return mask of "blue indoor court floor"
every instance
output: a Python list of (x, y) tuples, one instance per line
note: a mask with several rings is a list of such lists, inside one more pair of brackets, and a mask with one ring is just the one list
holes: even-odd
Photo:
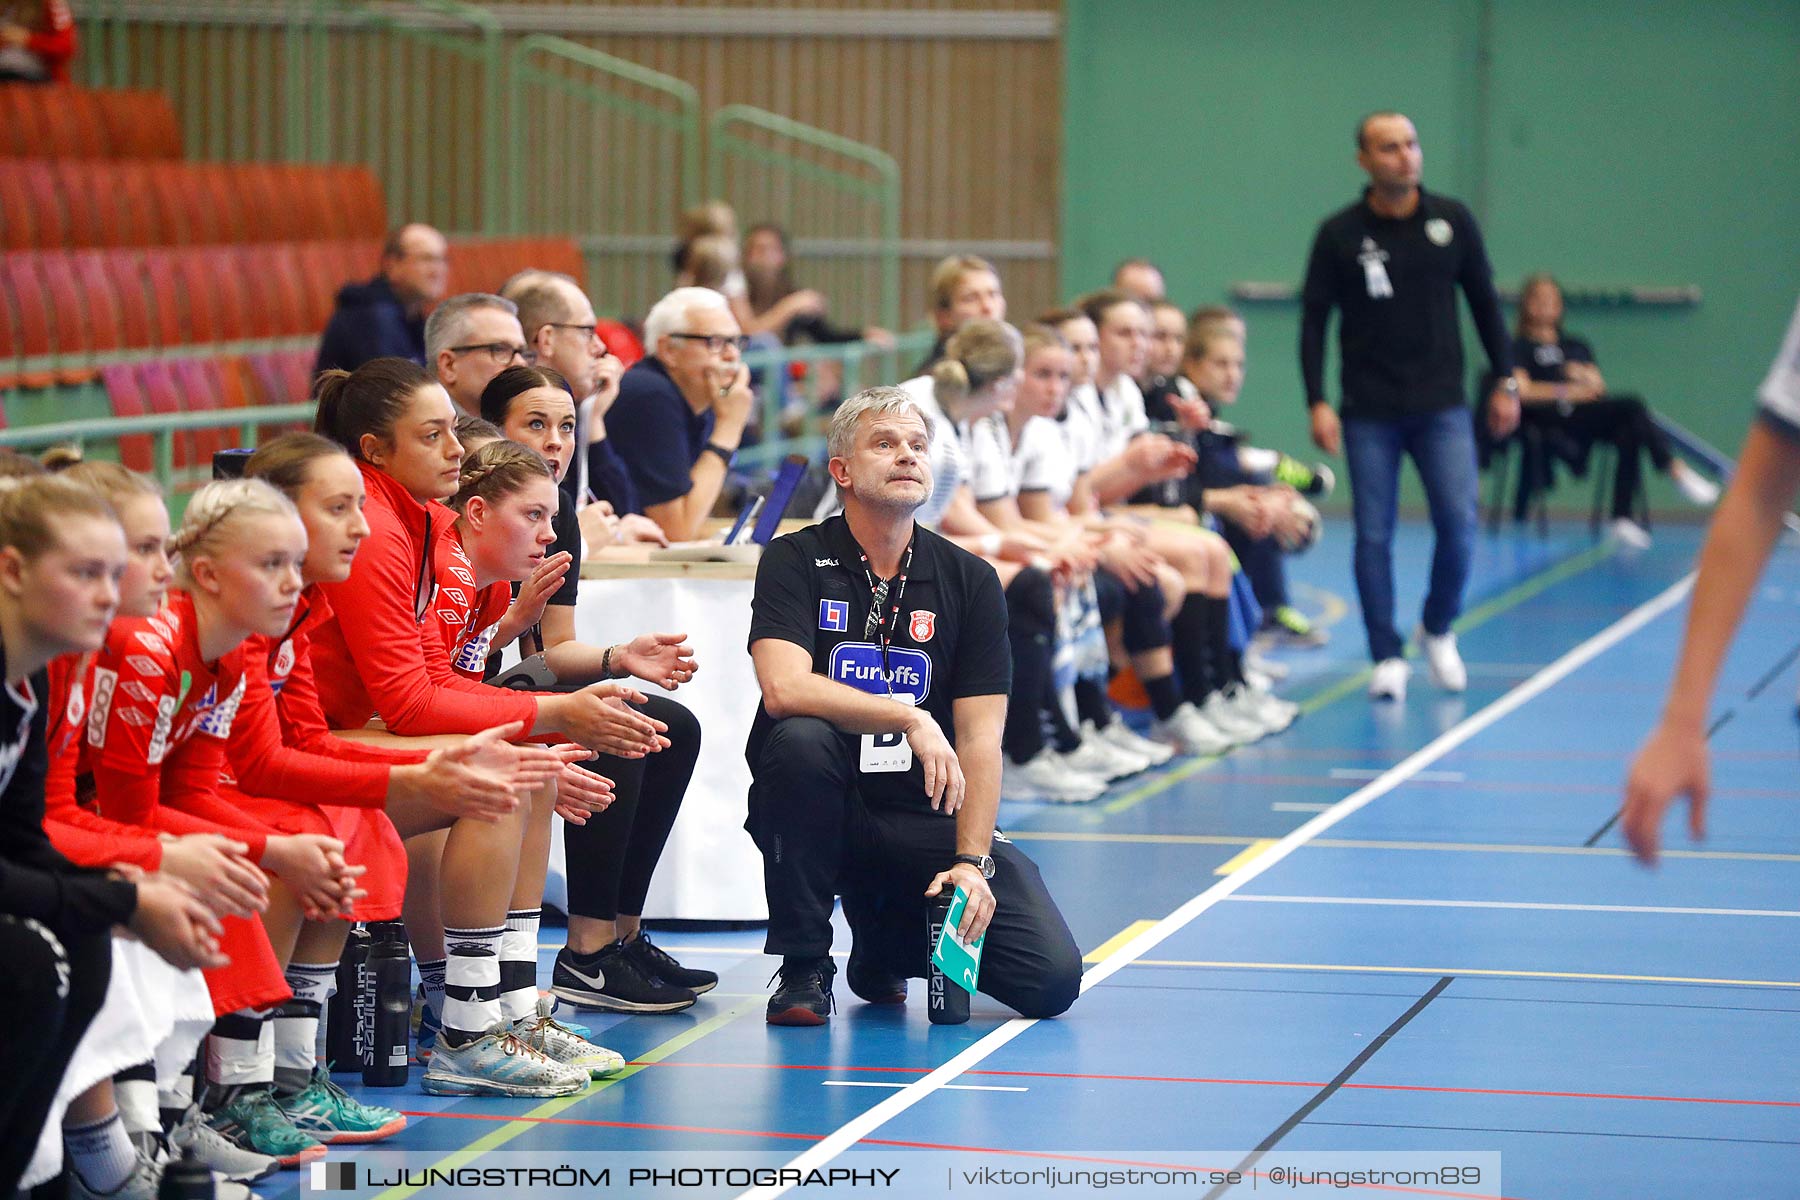
[[(1472, 681), (1465, 696), (1444, 697), (1417, 671), (1405, 704), (1371, 705), (1342, 522), (1292, 571), (1302, 605), (1335, 620), (1329, 647), (1282, 654), (1305, 715), (1290, 731), (1218, 760), (1187, 761), (1120, 784), (1090, 806), (1003, 805), (1000, 823), (1039, 863), (1091, 964), (1084, 996), (1058, 1021), (1021, 1022), (981, 997), (967, 1026), (931, 1027), (919, 995), (902, 1011), (862, 1005), (838, 977), (838, 1012), (827, 1029), (769, 1028), (762, 1015), (774, 961), (760, 955), (761, 931), (660, 933), (664, 947), (723, 976), (720, 988), (682, 1015), (626, 1018), (570, 1012), (634, 1065), (579, 1097), (541, 1103), (433, 1098), (412, 1088), (358, 1093), (409, 1112), (411, 1126), (389, 1145), (413, 1168), (647, 1151), (665, 1165), (740, 1160), (828, 1167), (869, 1151), (951, 1151), (1021, 1170), (1139, 1164), (1240, 1168), (1273, 1193), (1270, 1166), (1305, 1153), (1429, 1151), (1434, 1159), (1498, 1152), (1501, 1176), (1474, 1186), (1359, 1185), (1355, 1194), (1597, 1198), (1800, 1197), (1800, 827), (1795, 698), (1800, 669), (1800, 547), (1779, 548), (1725, 671), (1715, 708), (1711, 835), (1696, 846), (1673, 821), (1664, 865), (1647, 871), (1626, 854), (1613, 823), (1627, 760), (1655, 718), (1674, 658), (1699, 528), (1665, 525), (1647, 552), (1614, 551), (1578, 526), (1484, 536), (1460, 638)], [(1080, 1186), (971, 1187), (940, 1170), (876, 1194), (1069, 1195)], [(1413, 522), (1398, 547), (1402, 613), (1416, 613), (1430, 537)], [(1250, 1181), (1231, 1187), (1108, 1189), (1125, 1195), (1250, 1196)], [(257, 1185), (267, 1197), (313, 1190), (306, 1172)], [(462, 1195), (458, 1188), (397, 1186), (361, 1196)], [(541, 956), (544, 985), (561, 931), (550, 929)]]

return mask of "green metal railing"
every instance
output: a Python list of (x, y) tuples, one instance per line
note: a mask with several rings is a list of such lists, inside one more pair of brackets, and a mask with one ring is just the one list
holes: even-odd
[[(733, 104), (713, 112), (708, 124), (709, 152), (708, 193), (728, 199), (749, 219), (781, 213), (790, 226), (804, 230), (811, 239), (838, 236), (873, 239), (872, 262), (879, 278), (880, 321), (889, 328), (899, 328), (900, 174), (896, 159), (879, 149), (753, 106)], [(800, 184), (816, 185), (819, 191), (806, 192)], [(862, 169), (846, 169), (845, 162)]]
[(153, 438), (153, 472), (166, 488), (181, 482), (175, 466), (174, 441), (180, 433), (223, 428), (238, 429), (244, 446), (254, 446), (257, 441), (259, 427), (301, 422), (310, 424), (317, 407), (311, 403), (166, 414), (153, 414), (29, 425), (0, 430), (0, 446), (23, 450), (68, 444), (85, 450), (97, 443), (116, 444), (122, 437), (147, 434)]

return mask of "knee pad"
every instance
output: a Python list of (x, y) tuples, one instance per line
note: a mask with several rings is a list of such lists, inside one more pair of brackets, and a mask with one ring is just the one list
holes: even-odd
[(1055, 599), (1052, 581), (1048, 573), (1037, 567), (1029, 567), (1021, 570), (1004, 592), (1012, 627), (1020, 632), (1047, 633), (1055, 629)]

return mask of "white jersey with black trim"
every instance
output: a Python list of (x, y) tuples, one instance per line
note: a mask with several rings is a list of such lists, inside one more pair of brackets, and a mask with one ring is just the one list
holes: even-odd
[(1786, 333), (1782, 346), (1758, 392), (1760, 408), (1796, 436), (1800, 436), (1800, 307), (1797, 307)]

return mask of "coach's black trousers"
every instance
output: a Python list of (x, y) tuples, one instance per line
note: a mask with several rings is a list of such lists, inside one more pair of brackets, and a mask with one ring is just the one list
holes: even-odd
[[(924, 977), (928, 965), (923, 892), (935, 875), (953, 865), (956, 821), (925, 808), (922, 800), (889, 790), (918, 788), (917, 772), (865, 777), (859, 771), (859, 738), (814, 717), (779, 720), (769, 731), (752, 766), (753, 779), (746, 827), (763, 853), (765, 889), (770, 912), (766, 954), (823, 958), (831, 951), (833, 900), (841, 894), (858, 948), (882, 968), (904, 977)], [(1034, 862), (997, 833), (992, 850), (997, 869), (990, 883), (997, 906), (983, 950), (979, 990), (1026, 1016), (1050, 1018), (1068, 1009), (1079, 991), (1081, 955)]]

